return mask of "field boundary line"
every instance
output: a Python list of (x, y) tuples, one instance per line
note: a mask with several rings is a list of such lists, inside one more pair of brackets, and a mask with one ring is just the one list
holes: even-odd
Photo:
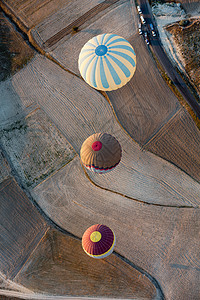
[(142, 148), (145, 149), (146, 145), (147, 146), (154, 140), (158, 137), (160, 137), (165, 133), (167, 129), (164, 127), (167, 127), (167, 125), (169, 129), (172, 125), (173, 120), (177, 118), (181, 113), (183, 113), (184, 110), (181, 106), (180, 109), (175, 112), (156, 132), (154, 132), (153, 135), (143, 144)]
[(137, 199), (134, 198), (126, 195), (122, 193), (115, 191), (112, 190), (104, 187), (102, 187), (94, 182), (89, 176), (84, 167), (80, 158), (80, 162), (86, 177), (87, 177), (90, 182), (97, 187), (105, 191), (107, 191), (123, 197), (136, 202), (140, 203), (144, 205), (155, 206), (161, 207), (176, 208), (187, 208), (198, 209), (198, 207), (186, 205), (167, 205), (156, 203), (152, 203), (145, 201)]

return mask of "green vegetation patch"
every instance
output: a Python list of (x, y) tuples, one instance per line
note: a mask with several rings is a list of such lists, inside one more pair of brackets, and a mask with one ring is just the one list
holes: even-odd
[(73, 159), (75, 152), (63, 135), (59, 131), (45, 114), (44, 112), (39, 109), (34, 112), (24, 119), (22, 119), (3, 129), (0, 133), (2, 143), (12, 162), (14, 167), (24, 183), (28, 187), (34, 187), (51, 174)]

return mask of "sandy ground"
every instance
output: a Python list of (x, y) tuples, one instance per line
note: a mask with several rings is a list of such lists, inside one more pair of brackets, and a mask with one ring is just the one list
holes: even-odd
[[(183, 59), (182, 58), (180, 51), (177, 47), (175, 43), (171, 34), (165, 30), (165, 26), (169, 25), (181, 20), (189, 18), (199, 18), (200, 16), (200, 4), (198, 3), (194, 3), (194, 4), (190, 9), (189, 4), (186, 7), (186, 11), (180, 3), (175, 3), (171, 2), (173, 3), (166, 3), (162, 4), (158, 3), (156, 5), (152, 6), (152, 11), (154, 15), (157, 24), (157, 28), (159, 32), (160, 38), (165, 50), (173, 63), (178, 66), (181, 70), (181, 71), (185, 72), (185, 68), (184, 67), (185, 63)], [(194, 10), (193, 8), (194, 5)]]

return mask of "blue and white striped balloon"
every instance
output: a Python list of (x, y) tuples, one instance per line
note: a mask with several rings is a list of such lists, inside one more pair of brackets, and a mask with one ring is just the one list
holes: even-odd
[(113, 34), (101, 34), (90, 39), (83, 47), (79, 55), (79, 62), (78, 60), (80, 74), (88, 84), (94, 88), (99, 90), (108, 91), (115, 90), (123, 86), (131, 79), (134, 74), (136, 67), (136, 56), (133, 48), (129, 42), (123, 38), (117, 35)]

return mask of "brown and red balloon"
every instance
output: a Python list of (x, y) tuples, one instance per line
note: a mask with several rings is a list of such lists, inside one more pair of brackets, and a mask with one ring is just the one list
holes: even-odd
[(81, 160), (84, 166), (88, 169), (94, 172), (99, 173), (105, 173), (110, 171), (114, 169), (119, 163), (121, 159), (122, 154), (122, 150), (120, 144), (115, 137), (107, 133), (97, 133), (90, 136), (86, 139), (82, 145), (80, 152)]

